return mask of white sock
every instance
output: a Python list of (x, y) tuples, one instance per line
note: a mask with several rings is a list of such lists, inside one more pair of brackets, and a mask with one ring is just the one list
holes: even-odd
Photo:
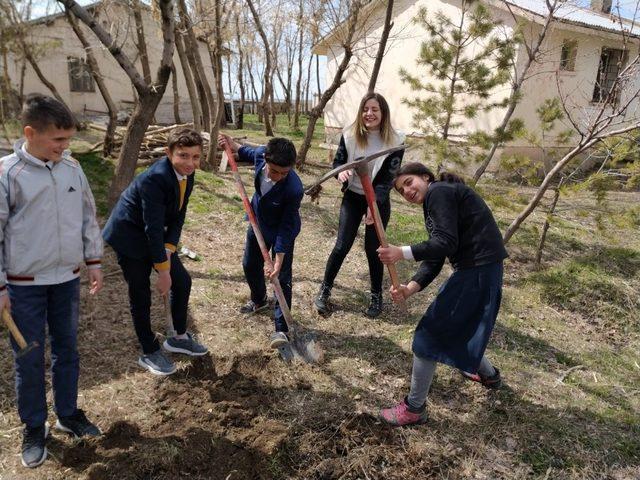
[(183, 334), (177, 334), (173, 337), (176, 339), (183, 340), (187, 340), (189, 338), (186, 332)]

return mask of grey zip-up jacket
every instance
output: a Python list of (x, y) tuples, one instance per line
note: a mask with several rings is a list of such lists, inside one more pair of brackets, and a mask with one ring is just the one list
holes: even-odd
[(29, 155), (23, 148), (24, 140), (19, 140), (14, 146), (14, 153), (0, 159), (0, 290), (5, 290), (6, 283), (20, 285), (47, 285), (63, 283), (78, 277), (81, 262), (85, 262), (89, 268), (100, 268), (100, 262), (103, 252), (103, 244), (97, 219), (94, 199), (88, 182), (78, 162), (67, 151), (59, 162), (43, 162)]

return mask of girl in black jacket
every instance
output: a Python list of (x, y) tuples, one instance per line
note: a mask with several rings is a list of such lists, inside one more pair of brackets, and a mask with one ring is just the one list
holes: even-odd
[[(328, 259), (322, 284), (315, 300), (315, 305), (319, 313), (325, 314), (329, 312), (328, 302), (335, 279), (347, 254), (350, 250), (357, 235), (359, 226), (366, 212), (365, 249), (369, 267), (371, 287), (371, 299), (369, 307), (365, 312), (368, 317), (376, 317), (382, 312), (382, 289), (383, 267), (376, 253), (379, 243), (360, 180), (352, 169), (339, 174), (337, 178), (343, 185), (344, 194), (341, 205), (338, 232), (335, 245)], [(402, 144), (405, 138), (391, 127), (389, 106), (381, 94), (369, 93), (361, 101), (355, 122), (343, 132), (333, 163), (333, 168), (367, 155)], [(400, 166), (403, 151), (369, 162), (369, 172), (376, 195), (377, 204), (385, 229), (390, 216), (390, 206), (389, 195), (395, 173)]]
[(412, 246), (379, 248), (378, 252), (382, 263), (389, 264), (405, 259), (423, 262), (411, 281), (397, 289), (391, 287), (391, 295), (396, 302), (407, 298), (425, 288), (439, 273), (447, 257), (455, 271), (441, 288), (416, 328), (412, 348), (414, 355), (411, 388), (407, 397), (394, 407), (381, 410), (380, 418), (391, 425), (407, 425), (424, 423), (426, 419), (426, 400), (437, 362), (444, 363), (460, 370), (466, 378), (479, 382), (488, 388), (498, 388), (501, 384), (500, 372), (483, 356), (500, 307), (502, 289), (503, 261), (507, 256), (500, 232), (489, 208), (476, 192), (465, 185), (460, 178), (452, 174), (443, 174), (437, 182), (432, 172), (420, 163), (409, 163), (399, 170), (393, 186), (409, 202), (422, 205), (426, 228), (430, 239)]

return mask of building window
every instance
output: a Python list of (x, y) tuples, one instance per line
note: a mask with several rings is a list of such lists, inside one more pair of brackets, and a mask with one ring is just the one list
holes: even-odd
[(573, 40), (567, 40), (565, 39), (562, 44), (561, 52), (561, 56), (559, 69), (562, 71), (575, 71), (575, 66), (577, 54), (577, 41)]
[(73, 57), (68, 57), (68, 69), (70, 85), (70, 92), (95, 92), (94, 80), (92, 74), (91, 69), (84, 59)]
[(627, 57), (625, 51), (617, 49), (603, 48), (601, 54), (593, 96), (592, 102), (602, 102), (606, 100), (609, 94), (613, 94), (612, 103), (616, 103), (618, 91), (612, 91), (619, 74), (622, 69)]

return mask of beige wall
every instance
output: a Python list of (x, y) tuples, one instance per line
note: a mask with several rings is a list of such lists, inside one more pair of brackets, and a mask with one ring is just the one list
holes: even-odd
[[(620, 48), (620, 43), (614, 35), (599, 35), (597, 31), (557, 25), (549, 35), (543, 50), (548, 52), (542, 64), (536, 66), (531, 77), (524, 84), (523, 98), (516, 110), (515, 117), (521, 117), (529, 129), (539, 130), (535, 111), (544, 99), (558, 96), (558, 84), (564, 96), (570, 94), (574, 102), (573, 111), (582, 119), (594, 112), (596, 106), (591, 104), (591, 100), (602, 46)], [(421, 43), (426, 37), (423, 29), (412, 22), (420, 8), (425, 6), (431, 13), (439, 9), (451, 17), (458, 17), (460, 2), (455, 0), (399, 0), (394, 5), (394, 27), (382, 65), (376, 88), (389, 102), (393, 125), (407, 134), (419, 133), (413, 121), (411, 108), (402, 103), (403, 98), (413, 98), (417, 95), (400, 78), (399, 71), (402, 66), (414, 75), (427, 70), (416, 65)], [(352, 62), (345, 76), (346, 82), (338, 90), (325, 109), (324, 118), (328, 134), (353, 122), (360, 99), (366, 92), (379, 38), (381, 33), (385, 6), (381, 4), (370, 18), (369, 26), (363, 29), (363, 38), (359, 39)], [(558, 72), (561, 42), (565, 37), (578, 39), (578, 55), (575, 72)], [(487, 113), (481, 113), (476, 118), (464, 121), (462, 129), (468, 131), (480, 129), (491, 130), (498, 126), (504, 115), (504, 109), (499, 108)], [(327, 84), (331, 81), (343, 54), (340, 47), (336, 46), (327, 50)], [(494, 9), (494, 17), (503, 21), (499, 30), (508, 36), (512, 33), (514, 22), (510, 14)], [(505, 85), (494, 92), (493, 99), (498, 100), (509, 94), (510, 85)], [(539, 30), (539, 25), (531, 25), (528, 34), (533, 37)], [(511, 146), (524, 148), (527, 144), (523, 140), (517, 140)], [(519, 52), (517, 62), (522, 67), (524, 60), (523, 52)], [(637, 53), (635, 49), (630, 54), (630, 58)]]
[[(36, 24), (31, 27), (31, 40), (41, 46), (38, 64), (48, 80), (52, 82), (73, 111), (79, 114), (95, 115), (95, 112), (106, 112), (107, 108), (96, 84), (94, 92), (71, 92), (67, 61), (68, 57), (84, 57), (84, 49), (63, 15), (46, 24)], [(130, 109), (134, 98), (132, 85), (127, 75), (90, 30), (82, 23), (83, 29), (89, 42), (95, 46), (94, 52), (109, 91), (119, 109)], [(128, 15), (128, 10), (114, 2), (109, 2), (98, 15), (98, 21), (109, 30), (116, 43), (122, 45), (124, 51), (130, 59), (136, 59), (136, 67), (142, 76), (142, 69), (133, 40), (135, 33), (135, 25), (133, 17)], [(162, 35), (158, 24), (147, 10), (143, 10), (143, 21), (151, 70), (151, 77), (155, 78), (162, 51)], [(181, 65), (177, 53), (173, 52), (177, 73), (181, 120), (189, 122), (192, 118), (192, 113)], [(165, 93), (156, 113), (156, 121), (163, 123), (174, 123), (172, 79), (170, 79)], [(33, 92), (50, 93), (31, 68), (27, 65), (24, 88), (25, 94)], [(17, 59), (9, 62), (9, 75), (15, 88), (19, 87), (21, 63)], [(200, 52), (209, 81), (213, 85), (213, 75), (210, 58), (205, 45), (201, 43)]]

